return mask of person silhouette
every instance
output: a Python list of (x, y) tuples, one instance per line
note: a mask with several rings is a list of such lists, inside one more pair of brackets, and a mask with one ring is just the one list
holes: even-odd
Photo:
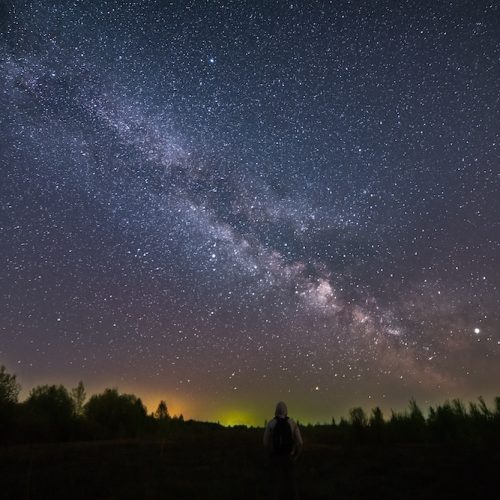
[(295, 464), (302, 451), (303, 443), (300, 431), (296, 422), (292, 419), (288, 417), (288, 412), (286, 404), (282, 401), (276, 404), (275, 416), (266, 426), (264, 433), (263, 442), (265, 447), (269, 453), (269, 465), (271, 498), (275, 498), (298, 499), (299, 497), (295, 474)]

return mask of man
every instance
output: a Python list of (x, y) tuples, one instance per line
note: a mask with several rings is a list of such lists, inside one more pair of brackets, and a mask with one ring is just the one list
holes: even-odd
[(270, 470), (271, 478), (272, 498), (277, 498), (298, 499), (298, 492), (296, 484), (294, 465), (302, 450), (303, 443), (299, 428), (295, 421), (288, 417), (287, 405), (281, 401), (276, 405), (275, 416), (267, 425), (264, 434), (264, 445), (270, 453)]

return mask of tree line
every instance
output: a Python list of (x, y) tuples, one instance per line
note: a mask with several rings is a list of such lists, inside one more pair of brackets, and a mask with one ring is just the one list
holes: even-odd
[(494, 407), (489, 407), (483, 398), (479, 397), (477, 402), (464, 403), (459, 399), (454, 399), (435, 406), (430, 406), (426, 416), (414, 399), (410, 399), (408, 408), (401, 412), (392, 411), (387, 419), (379, 407), (374, 407), (368, 415), (362, 407), (350, 408), (348, 418), (342, 417), (337, 424), (333, 418), (330, 424), (306, 425), (303, 432), (313, 441), (329, 444), (351, 444), (427, 443), (469, 444), (486, 445), (500, 444), (500, 397), (494, 398)]
[[(185, 422), (183, 416), (170, 416), (166, 402), (161, 400), (155, 412), (148, 414), (141, 399), (132, 394), (119, 393), (117, 389), (106, 388), (102, 393), (92, 395), (88, 400), (83, 381), (70, 391), (62, 385), (41, 385), (33, 388), (24, 402), (18, 402), (20, 388), (15, 375), (9, 374), (2, 365), (0, 371), (0, 442), (9, 443), (47, 441), (63, 441), (152, 437), (165, 438), (170, 435), (182, 432), (199, 432), (223, 428), (218, 424), (189, 421)], [(483, 398), (479, 397), (478, 401), (465, 404), (458, 398), (429, 408), (426, 416), (414, 399), (410, 400), (408, 409), (402, 412), (393, 412), (387, 419), (379, 407), (373, 408), (369, 414), (361, 407), (350, 408), (348, 417), (336, 422), (333, 418), (331, 423), (301, 426), (305, 438), (311, 441), (334, 444), (363, 443), (395, 443), (399, 442), (428, 443), (444, 442), (455, 443), (500, 444), (500, 397), (495, 397), (493, 407), (489, 407)]]
[(118, 389), (108, 388), (101, 393), (92, 395), (88, 400), (83, 381), (70, 391), (62, 385), (40, 385), (32, 389), (25, 401), (19, 403), (18, 398), (21, 388), (16, 379), (16, 375), (7, 373), (5, 366), (0, 366), (0, 442), (9, 443), (47, 441), (62, 441), (128, 438), (157, 435), (162, 436), (167, 432), (184, 424), (183, 416), (170, 416), (165, 401), (160, 401), (157, 410), (149, 415), (141, 399), (132, 394), (119, 393)]

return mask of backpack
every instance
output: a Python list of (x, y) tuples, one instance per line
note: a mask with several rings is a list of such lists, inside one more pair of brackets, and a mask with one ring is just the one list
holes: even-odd
[(291, 426), (288, 421), (288, 417), (282, 418), (275, 417), (276, 423), (272, 431), (272, 454), (280, 456), (287, 456), (292, 452), (294, 443), (293, 439)]

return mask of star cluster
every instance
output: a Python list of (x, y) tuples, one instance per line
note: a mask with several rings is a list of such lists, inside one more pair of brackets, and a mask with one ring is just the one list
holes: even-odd
[(25, 385), (48, 381), (75, 384), (81, 378), (95, 390), (111, 385), (136, 392), (152, 404), (161, 397), (190, 416), (219, 420), (238, 409), (240, 421), (261, 422), (277, 399), (286, 399), (302, 420), (328, 419), (355, 404), (401, 407), (412, 395), (424, 401), (498, 395), (500, 340), (500, 276), (499, 53), (498, 6), (493, 2), (277, 2), (270, 4), (222, 1), (25, 1), (0, 3), (0, 188), (1, 282), (0, 357)]

